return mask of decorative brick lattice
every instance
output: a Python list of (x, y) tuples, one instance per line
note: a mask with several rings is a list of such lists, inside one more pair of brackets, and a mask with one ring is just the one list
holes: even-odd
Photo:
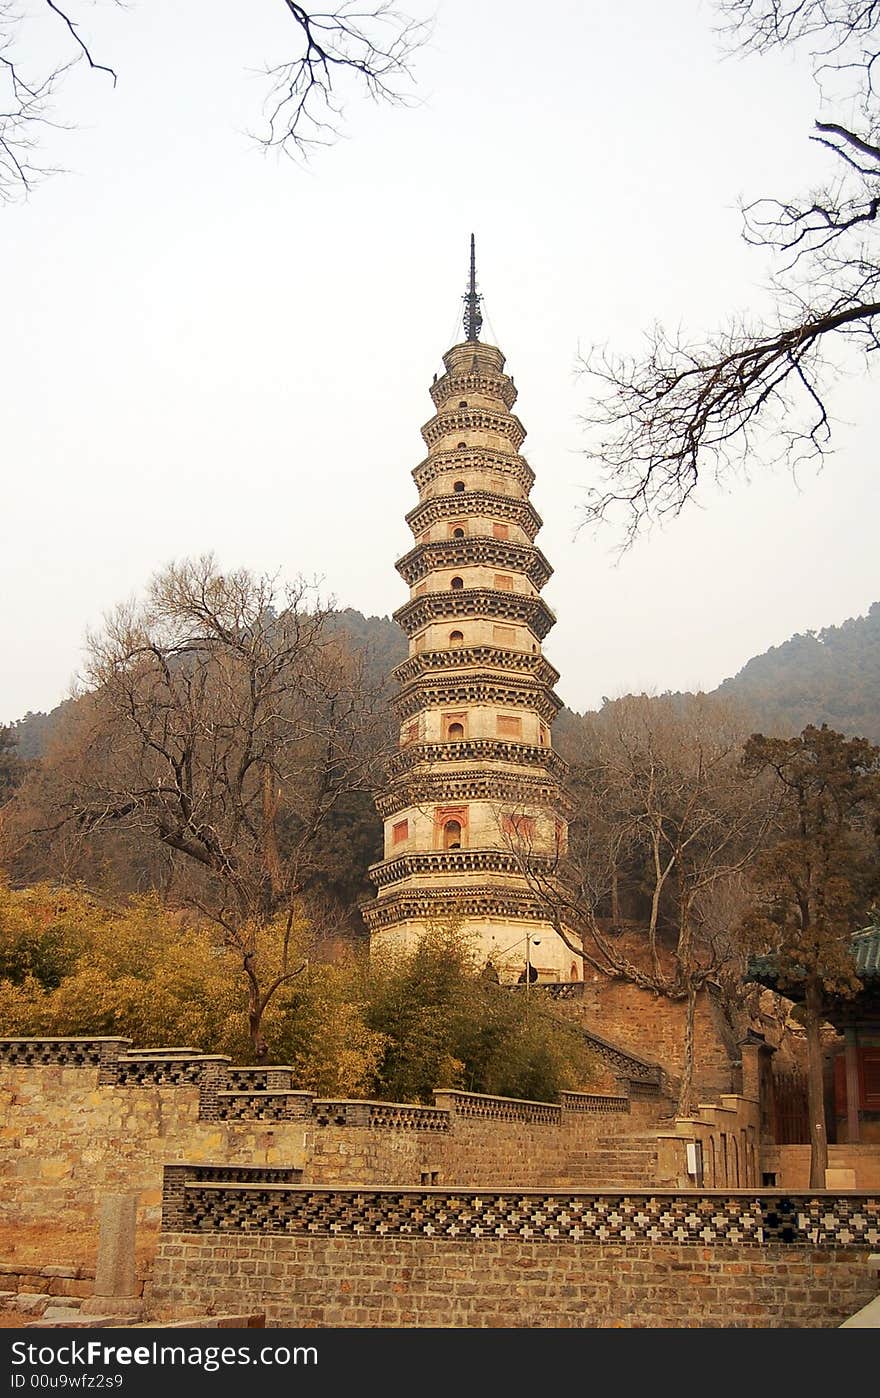
[(46, 1066), (97, 1067), (114, 1062), (129, 1046), (132, 1040), (125, 1038), (67, 1038), (27, 1039), (5, 1038), (0, 1040), (0, 1062), (13, 1066)]
[[(679, 1195), (673, 1194), (447, 1190), (344, 1190), (186, 1183), (181, 1215), (176, 1221), (177, 1231), (282, 1233), (388, 1237), (407, 1236), (468, 1241), (480, 1238), (624, 1245), (646, 1243), (762, 1245), (769, 1241), (802, 1247), (839, 1245), (874, 1248), (880, 1243), (880, 1197), (818, 1199), (807, 1195), (757, 1196), (753, 1194)], [(779, 1219), (784, 1217), (792, 1221), (780, 1230)]]
[(436, 1132), (449, 1130), (449, 1112), (444, 1109), (397, 1103), (343, 1099), (320, 1099), (312, 1103), (312, 1114), (318, 1126), (355, 1126), (371, 1128), (390, 1128)]
[(105, 1085), (150, 1087), (154, 1086), (187, 1085), (201, 1086), (207, 1074), (218, 1066), (228, 1065), (230, 1059), (217, 1055), (200, 1055), (194, 1052), (191, 1056), (157, 1053), (153, 1054), (143, 1053), (133, 1053), (122, 1057), (111, 1067), (102, 1071), (99, 1081)]
[(297, 1185), (302, 1177), (302, 1170), (292, 1167), (279, 1167), (244, 1165), (211, 1165), (182, 1163), (165, 1165), (163, 1173), (162, 1212), (162, 1225), (165, 1230), (173, 1231), (183, 1227), (186, 1219), (186, 1189), (189, 1184), (203, 1183), (250, 1187), (260, 1184), (283, 1185)]
[(391, 1128), (437, 1132), (450, 1130), (450, 1119), (448, 1111), (444, 1109), (393, 1103), (378, 1102), (370, 1104), (369, 1127), (374, 1128)]
[(270, 1089), (249, 1091), (221, 1091), (217, 1093), (216, 1106), (216, 1119), (228, 1121), (239, 1120), (285, 1121), (305, 1118), (310, 1115), (312, 1104), (312, 1093)]
[(584, 983), (580, 981), (562, 981), (554, 983), (542, 983), (539, 988), (541, 993), (552, 999), (559, 1000), (582, 998), (584, 993)]
[(225, 1087), (231, 1091), (261, 1091), (287, 1089), (293, 1088), (293, 1067), (281, 1065), (270, 1066), (229, 1066), (225, 1076)]
[(249, 1186), (257, 1184), (279, 1184), (294, 1185), (299, 1183), (303, 1172), (300, 1168), (285, 1166), (272, 1166), (245, 1164), (215, 1165), (187, 1164), (176, 1168), (184, 1169), (187, 1182), (198, 1183), (229, 1183), (244, 1184)]
[(877, 1247), (880, 1237), (880, 1199), (864, 1197), (838, 1197), (824, 1198), (806, 1195), (778, 1195), (761, 1200), (763, 1240), (808, 1245), (849, 1245)]

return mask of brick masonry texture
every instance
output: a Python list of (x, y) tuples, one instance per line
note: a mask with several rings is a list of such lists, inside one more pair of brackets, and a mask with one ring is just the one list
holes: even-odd
[(204, 1313), (206, 1296), (216, 1312), (264, 1308), (268, 1327), (625, 1328), (835, 1327), (875, 1296), (861, 1250), (838, 1247), (793, 1247), (774, 1242), (763, 1246), (596, 1243), (586, 1246), (568, 1241), (482, 1240), (455, 1241), (447, 1239), (164, 1233), (145, 1302), (156, 1319)]
[[(574, 1020), (585, 1029), (606, 1037), (622, 1050), (654, 1060), (672, 1081), (676, 1081), (682, 1071), (685, 1005), (622, 981), (603, 980), (586, 980), (580, 993), (564, 997), (558, 995), (553, 987), (547, 987), (554, 1011)], [(697, 999), (695, 1030), (696, 1054), (695, 1071), (696, 1087), (703, 1100), (737, 1089), (735, 1072), (721, 1032), (719, 1014), (704, 994)]]
[[(113, 1059), (125, 1044), (115, 1040), (113, 1052), (75, 1043), (0, 1042), (0, 1088), (0, 1166), (5, 1184), (0, 1196), (0, 1230), (12, 1235), (24, 1226), (51, 1234), (96, 1234), (101, 1199), (105, 1194), (138, 1192), (140, 1237), (155, 1236), (159, 1227), (163, 1165), (182, 1161), (235, 1169), (256, 1166), (293, 1169), (305, 1184), (418, 1186), (426, 1176), (437, 1184), (577, 1187), (596, 1183), (589, 1170), (601, 1140), (612, 1184), (655, 1183), (656, 1152), (648, 1141), (636, 1151), (616, 1153), (617, 1138), (651, 1130), (658, 1104), (572, 1095), (564, 1108), (439, 1092), (437, 1106), (424, 1108), (403, 1104), (316, 1101), (310, 1094), (273, 1087), (283, 1069), (272, 1070), (272, 1080), (233, 1069), (235, 1112), (222, 1117), (226, 1083), (217, 1060), (193, 1055), (136, 1055), (120, 1069)], [(289, 1112), (276, 1117), (275, 1105), (282, 1098)]]

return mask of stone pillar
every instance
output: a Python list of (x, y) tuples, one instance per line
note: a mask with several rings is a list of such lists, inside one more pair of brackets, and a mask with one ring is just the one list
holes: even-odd
[(101, 1207), (99, 1238), (94, 1297), (85, 1299), (81, 1308), (84, 1314), (135, 1317), (141, 1315), (142, 1303), (138, 1296), (138, 1284), (136, 1270), (136, 1216), (138, 1195), (133, 1194), (104, 1197)]
[(768, 1046), (763, 1035), (751, 1030), (738, 1043), (741, 1052), (742, 1096), (757, 1102), (761, 1099), (761, 1089), (762, 1069), (765, 1061), (769, 1064), (769, 1059), (774, 1050)]

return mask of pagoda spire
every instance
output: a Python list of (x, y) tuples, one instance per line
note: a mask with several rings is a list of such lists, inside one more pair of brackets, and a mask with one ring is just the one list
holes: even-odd
[(481, 295), (476, 291), (475, 238), (473, 232), (470, 237), (470, 269), (469, 288), (463, 299), (465, 304), (464, 323), (465, 336), (467, 341), (478, 341), (482, 325), (482, 316), (480, 307)]

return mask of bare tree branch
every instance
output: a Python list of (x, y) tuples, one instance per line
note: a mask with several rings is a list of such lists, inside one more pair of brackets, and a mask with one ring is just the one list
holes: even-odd
[(590, 492), (584, 512), (585, 524), (612, 522), (622, 527), (622, 548), (630, 547), (644, 526), (682, 511), (702, 481), (723, 481), (782, 461), (794, 469), (808, 459), (821, 463), (831, 449), (833, 419), (828, 396), (836, 374), (845, 367), (865, 368), (880, 341), (880, 260), (876, 238), (880, 205), (880, 109), (874, 84), (880, 39), (880, 5), (859, 0), (717, 0), (727, 39), (740, 54), (762, 54), (779, 45), (805, 43), (824, 100), (834, 100), (847, 112), (856, 104), (865, 124), (817, 119), (812, 137), (835, 158), (834, 183), (797, 200), (759, 199), (744, 205), (744, 239), (772, 252), (779, 260), (769, 287), (777, 310), (767, 319), (736, 320), (714, 335), (693, 338), (655, 326), (639, 355), (619, 355), (596, 345), (580, 359), (590, 395), (584, 421), (599, 482)]
[[(345, 107), (350, 100), (367, 95), (373, 101), (407, 105), (411, 99), (405, 89), (412, 80), (411, 59), (429, 37), (430, 24), (397, 11), (386, 0), (362, 8), (355, 0), (344, 0), (330, 11), (314, 11), (292, 0), (279, 0), (295, 31), (297, 48), (293, 56), (265, 67), (270, 86), (264, 105), (265, 127), (256, 138), (265, 149), (275, 149), (295, 158), (305, 157), (314, 146), (329, 144), (340, 135)], [(56, 113), (63, 82), (79, 62), (117, 82), (117, 70), (97, 58), (93, 39), (85, 37), (77, 11), (83, 0), (35, 0), (57, 21), (58, 47), (52, 44), (52, 36), (32, 29), (28, 12), (20, 10), (18, 0), (0, 0), (0, 203), (27, 196), (39, 180), (59, 168), (40, 160), (40, 148), (50, 131), (71, 129)], [(90, 13), (91, 29), (97, 23)]]

